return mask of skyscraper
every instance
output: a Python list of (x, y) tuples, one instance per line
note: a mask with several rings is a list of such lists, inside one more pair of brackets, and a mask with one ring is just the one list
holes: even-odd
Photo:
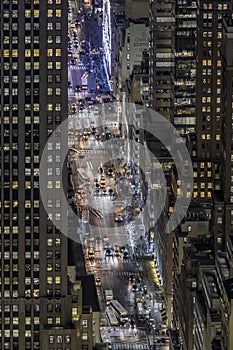
[(181, 1), (177, 0), (174, 7), (175, 17), (174, 44), (174, 51), (175, 61), (173, 73), (173, 81), (172, 96), (173, 112), (172, 121), (177, 130), (182, 134), (194, 133), (196, 121), (195, 115), (196, 111), (195, 106), (195, 89), (196, 67), (196, 42), (195, 40), (197, 24), (197, 5), (195, 0)]
[[(68, 292), (67, 281), (67, 238), (51, 224), (50, 210), (52, 205), (52, 197), (44, 210), (40, 200), (39, 187), (40, 171), (47, 171), (47, 187), (61, 188), (62, 184), (58, 180), (54, 183), (51, 176), (59, 169), (59, 151), (55, 159), (51, 158), (48, 148), (47, 158), (48, 164), (47, 169), (39, 169), (40, 156), (50, 134), (67, 116), (67, 21), (68, 5), (66, 1), (56, 0), (41, 1), (37, 0), (5, 0), (0, 2), (0, 31), (1, 35), (0, 50), (0, 68), (1, 108), (0, 112), (1, 124), (1, 167), (0, 178), (1, 198), (0, 255), (1, 259), (0, 278), (0, 316), (1, 324), (0, 349), (39, 349), (43, 344), (43, 349), (49, 347), (50, 328), (58, 327), (53, 332), (55, 338), (51, 338), (51, 343), (58, 341), (67, 344), (67, 349), (72, 349), (76, 342), (71, 340), (76, 331), (66, 327), (71, 318), (71, 296), (67, 296)], [(62, 203), (57, 199), (55, 213), (58, 224), (63, 219), (59, 212)], [(57, 150), (62, 146), (58, 143)]]
[(171, 93), (172, 77), (172, 72), (174, 68), (173, 36), (175, 18), (174, 17), (174, 2), (170, 0), (164, 1), (150, 1), (150, 27), (149, 50), (149, 80), (150, 92), (149, 97), (150, 103), (150, 107), (154, 109), (170, 121), (171, 119), (171, 109), (172, 97)]
[(220, 163), (221, 153), (223, 112), (222, 95), (223, 86), (221, 60), (222, 50), (222, 39), (223, 31), (222, 26), (223, 18), (230, 10), (230, 1), (212, 1), (198, 2), (198, 14), (197, 23), (198, 27), (197, 36), (197, 69), (196, 92), (196, 123), (197, 145), (197, 163), (194, 159), (194, 171), (195, 181), (194, 196), (198, 196), (206, 201), (211, 199), (211, 190), (220, 190)]

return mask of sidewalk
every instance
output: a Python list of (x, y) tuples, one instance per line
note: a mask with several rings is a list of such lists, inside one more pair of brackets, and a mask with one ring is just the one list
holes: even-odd
[(154, 262), (151, 258), (151, 256), (148, 256), (144, 257), (137, 257), (137, 260), (138, 264), (141, 268), (140, 267), (142, 277), (144, 281), (146, 279), (148, 282), (148, 289), (149, 293), (155, 293), (155, 284), (159, 286), (160, 286), (160, 282), (159, 281), (154, 263)]
[(151, 315), (159, 325), (162, 322), (161, 314), (158, 307), (160, 303), (160, 300), (158, 304), (159, 290), (155, 289), (155, 285), (159, 286), (160, 284), (156, 271), (153, 260), (151, 260), (151, 257), (146, 257), (142, 258), (138, 257), (137, 259), (139, 272), (142, 279), (142, 286), (144, 283), (147, 287), (147, 295), (146, 293), (147, 298), (152, 299), (154, 307), (155, 306), (157, 306), (154, 310), (153, 314)]

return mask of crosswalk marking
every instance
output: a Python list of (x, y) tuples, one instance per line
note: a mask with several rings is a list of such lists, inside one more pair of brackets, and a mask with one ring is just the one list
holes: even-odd
[(74, 65), (70, 65), (70, 69), (73, 70), (80, 70), (85, 71), (85, 67), (81, 66)]
[(117, 350), (117, 349), (132, 350), (149, 350), (149, 348), (147, 344), (137, 344), (133, 343), (125, 344), (119, 343), (116, 343), (112, 344), (112, 349), (116, 349)]
[(128, 277), (131, 273), (127, 271), (115, 271), (117, 272), (113, 271), (108, 271), (108, 275), (113, 276), (126, 276)]
[(122, 276), (126, 277), (124, 276), (128, 277), (132, 274), (136, 275), (135, 274), (134, 272), (122, 271), (107, 271), (103, 273), (102, 272), (102, 276), (106, 276), (104, 277), (111, 276)]
[(90, 150), (92, 149), (85, 150), (81, 149), (79, 150), (81, 154), (108, 154), (110, 153), (109, 150), (103, 149), (96, 149)]
[[(119, 263), (120, 266), (124, 265), (130, 262), (130, 261), (125, 259), (124, 261), (120, 261), (119, 259), (121, 258), (113, 257), (109, 257), (105, 258), (95, 258), (94, 262), (98, 264), (104, 263), (108, 263), (108, 264), (112, 262), (114, 263), (114, 259), (118, 259)], [(104, 274), (106, 273), (101, 274), (104, 276), (128, 276), (127, 272), (125, 275), (124, 271), (120, 271), (118, 272), (111, 272)]]

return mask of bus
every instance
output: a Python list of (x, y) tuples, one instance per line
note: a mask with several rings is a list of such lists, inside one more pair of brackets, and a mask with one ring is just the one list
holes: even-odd
[(112, 289), (109, 289), (104, 291), (105, 297), (106, 305), (109, 305), (110, 301), (113, 300), (113, 293)]
[(110, 309), (106, 311), (107, 317), (110, 324), (110, 326), (118, 326), (119, 324), (118, 320), (114, 312)]
[(110, 302), (110, 306), (111, 308), (116, 314), (119, 320), (123, 323), (128, 321), (128, 311), (120, 304), (118, 300), (111, 300)]

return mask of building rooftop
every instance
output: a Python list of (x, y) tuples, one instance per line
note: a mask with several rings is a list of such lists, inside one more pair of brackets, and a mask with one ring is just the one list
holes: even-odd
[(210, 309), (210, 314), (211, 320), (212, 322), (216, 322), (220, 323), (221, 321), (221, 315), (219, 311), (220, 310), (214, 309)]
[(222, 202), (224, 201), (223, 194), (221, 190), (216, 190), (212, 192), (214, 202)]
[(194, 199), (195, 200), (192, 200), (190, 204), (185, 217), (183, 220), (192, 221), (197, 221), (195, 220), (202, 221), (207, 221), (208, 219), (206, 215), (206, 211), (205, 210), (200, 202)]
[(86, 306), (91, 306), (93, 312), (100, 312), (100, 308), (97, 293), (96, 288), (94, 275), (85, 275), (83, 276), (77, 276), (77, 280), (80, 280), (82, 284), (82, 295), (83, 305)]
[(218, 270), (219, 270), (221, 274), (223, 279), (225, 278), (226, 279), (228, 278), (230, 273), (228, 260), (227, 257), (227, 253), (225, 252), (220, 252), (217, 254), (216, 261), (216, 265)]
[(232, 300), (233, 298), (233, 278), (229, 278), (231, 279), (228, 279), (223, 282), (227, 295), (229, 300)]
[(219, 291), (217, 285), (217, 281), (215, 275), (210, 273), (204, 272), (205, 279), (207, 283), (206, 287), (207, 287), (212, 298), (219, 298)]

